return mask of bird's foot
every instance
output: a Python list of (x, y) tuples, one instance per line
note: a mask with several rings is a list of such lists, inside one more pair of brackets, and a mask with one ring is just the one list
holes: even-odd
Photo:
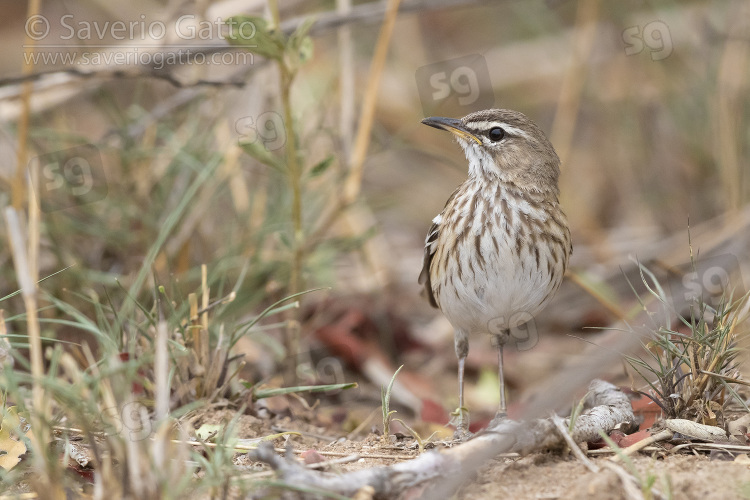
[(454, 433), (454, 440), (462, 442), (468, 440), (473, 434), (468, 430), (470, 418), (468, 409), (464, 407), (460, 407), (450, 413), (451, 417), (449, 424), (455, 426), (456, 430)]
[(488, 426), (489, 427), (493, 427), (505, 422), (511, 422), (512, 420), (508, 418), (507, 412), (498, 410), (495, 416), (490, 422)]

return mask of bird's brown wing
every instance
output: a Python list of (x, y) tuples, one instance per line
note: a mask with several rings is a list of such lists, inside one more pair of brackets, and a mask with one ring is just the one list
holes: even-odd
[(430, 267), (436, 248), (436, 243), (438, 236), (440, 227), (438, 223), (433, 222), (428, 232), (425, 244), (423, 262), (423, 267), (419, 276), (418, 281), (419, 284), (424, 285), (424, 291), (432, 307), (438, 308), (438, 305), (434, 296), (431, 284), (430, 271)]
[[(425, 243), (423, 262), (423, 266), (417, 282), (424, 286), (424, 292), (428, 299), (431, 306), (435, 308), (439, 307), (432, 289), (430, 274), (430, 268), (432, 260), (437, 248), (437, 243), (442, 221), (442, 217), (445, 211), (445, 208), (437, 218), (438, 222), (433, 222), (428, 231)], [(456, 195), (459, 189), (456, 189), (449, 198), (445, 205), (447, 207)]]

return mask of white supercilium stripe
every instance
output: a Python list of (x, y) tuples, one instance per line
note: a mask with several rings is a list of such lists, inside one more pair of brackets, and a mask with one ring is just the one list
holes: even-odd
[(520, 137), (523, 137), (531, 141), (531, 136), (524, 131), (520, 129), (508, 124), (504, 122), (488, 121), (481, 121), (479, 122), (471, 122), (469, 125), (473, 128), (484, 130), (489, 130), (494, 127), (501, 127), (509, 134)]

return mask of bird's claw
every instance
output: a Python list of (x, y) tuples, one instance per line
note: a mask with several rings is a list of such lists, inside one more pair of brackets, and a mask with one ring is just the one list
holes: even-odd
[(497, 411), (497, 412), (495, 416), (491, 421), (488, 427), (492, 427), (500, 424), (506, 422), (511, 422), (511, 419), (508, 418), (507, 412), (503, 411)]
[(453, 425), (457, 428), (454, 434), (454, 439), (460, 441), (465, 441), (471, 437), (472, 433), (468, 430), (470, 418), (468, 409), (465, 407), (460, 407), (450, 413), (451, 417), (448, 425)]

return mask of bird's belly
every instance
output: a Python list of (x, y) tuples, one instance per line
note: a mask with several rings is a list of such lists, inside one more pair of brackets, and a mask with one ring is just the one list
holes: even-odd
[(490, 249), (483, 245), (480, 259), (468, 248), (453, 252), (454, 256), (467, 256), (463, 259), (457, 258), (447, 259), (445, 272), (441, 273), (440, 280), (433, 280), (433, 290), (438, 290), (436, 294), (440, 308), (455, 328), (466, 333), (487, 333), (498, 334), (526, 323), (543, 308), (552, 293), (559, 285), (562, 276), (547, 264), (546, 255), (535, 258), (533, 248), (526, 246), (518, 248), (501, 244)]

